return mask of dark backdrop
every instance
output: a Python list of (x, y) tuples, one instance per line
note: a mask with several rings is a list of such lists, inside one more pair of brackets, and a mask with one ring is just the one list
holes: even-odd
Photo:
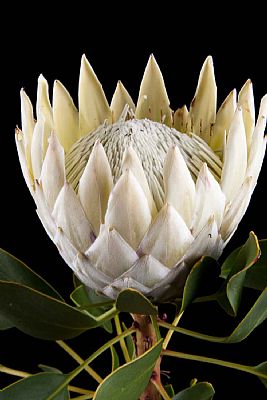
[[(220, 103), (235, 86), (239, 90), (247, 78), (251, 78), (254, 84), (256, 107), (267, 88), (267, 62), (264, 56), (266, 45), (258, 13), (256, 26), (252, 27), (253, 12), (244, 10), (244, 15), (236, 14), (229, 8), (225, 16), (219, 8), (210, 15), (208, 10), (202, 9), (203, 15), (189, 8), (184, 10), (179, 4), (177, 10), (166, 4), (150, 4), (147, 12), (142, 5), (125, 4), (120, 8), (101, 4), (98, 10), (87, 10), (78, 5), (75, 9), (65, 6), (64, 10), (56, 11), (54, 7), (44, 4), (37, 10), (16, 9), (15, 13), (1, 15), (8, 23), (7, 27), (1, 27), (1, 66), (2, 72), (1, 133), (0, 140), (1, 158), (1, 217), (0, 246), (17, 256), (54, 285), (67, 298), (72, 286), (71, 273), (59, 256), (56, 249), (46, 235), (36, 215), (34, 204), (23, 180), (17, 158), (14, 140), (14, 127), (20, 124), (19, 91), (22, 85), (35, 103), (38, 74), (43, 73), (52, 87), (53, 79), (59, 79), (67, 87), (77, 103), (77, 89), (80, 58), (83, 53), (87, 55), (110, 101), (118, 79), (122, 80), (136, 101), (139, 85), (149, 54), (153, 52), (162, 70), (173, 109), (192, 100), (201, 64), (209, 53), (214, 57)], [(233, 392), (242, 394), (242, 399), (250, 399), (254, 390), (254, 398), (258, 400), (265, 399), (263, 386), (255, 377), (218, 367), (183, 361), (171, 361), (166, 368), (172, 367), (172, 380), (178, 389), (186, 387), (192, 377), (212, 382), (217, 390), (216, 399), (235, 399)], [(75, 365), (52, 343), (38, 341), (14, 330), (1, 332), (0, 349), (0, 362), (11, 367), (36, 372), (38, 362), (58, 366), (67, 371)], [(261, 363), (267, 357), (263, 346), (266, 324), (257, 329), (250, 338), (238, 345), (212, 345), (177, 335), (172, 344), (177, 350), (206, 355), (251, 365)], [(259, 181), (248, 210), (233, 239), (226, 249), (225, 254), (245, 241), (251, 229), (261, 238), (266, 237), (266, 203), (264, 191), (267, 173), (266, 160)], [(219, 335), (220, 327), (225, 335), (234, 325), (234, 321), (220, 312), (214, 304), (203, 308), (194, 307), (185, 319), (191, 327), (201, 325), (201, 330)], [(85, 356), (104, 341), (105, 336), (98, 331), (86, 334), (75, 340), (72, 345)], [(244, 309), (254, 298), (254, 293), (247, 291), (247, 299), (243, 304)], [(0, 387), (11, 380), (7, 377), (0, 376)]]

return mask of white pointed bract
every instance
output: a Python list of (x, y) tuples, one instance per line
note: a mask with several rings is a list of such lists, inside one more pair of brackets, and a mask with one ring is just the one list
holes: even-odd
[(43, 190), (47, 205), (52, 211), (56, 200), (60, 191), (64, 184), (65, 179), (64, 156), (64, 151), (58, 140), (56, 134), (52, 133), (50, 138), (48, 147), (45, 158), (43, 163), (40, 177), (40, 181), (42, 185)]
[(154, 121), (163, 122), (167, 125), (171, 125), (171, 110), (169, 107), (169, 101), (163, 78), (161, 72), (157, 63), (153, 55), (151, 55), (146, 68), (142, 82), (140, 88), (139, 96), (137, 104), (136, 113), (136, 117), (140, 119), (147, 118), (154, 120)]
[(87, 59), (82, 56), (79, 86), (79, 111), (75, 106), (69, 93), (59, 81), (55, 81), (53, 93), (53, 108), (50, 103), (48, 85), (43, 76), (39, 76), (37, 93), (36, 122), (31, 103), (24, 90), (21, 91), (22, 130), (16, 129), (16, 143), (23, 176), (35, 201), (39, 218), (65, 261), (84, 284), (114, 299), (123, 288), (132, 287), (158, 300), (181, 296), (186, 277), (195, 262), (205, 254), (217, 259), (235, 231), (247, 208), (261, 169), (266, 147), (265, 131), (267, 111), (267, 95), (262, 99), (256, 125), (252, 83), (248, 79), (237, 96), (235, 89), (228, 95), (216, 114), (217, 93), (212, 58), (208, 56), (201, 70), (196, 91), (189, 112), (186, 105), (174, 112), (170, 109), (168, 96), (160, 69), (154, 57), (150, 56), (141, 85), (136, 108), (130, 95), (119, 80), (109, 108), (103, 89)]
[(195, 185), (191, 175), (188, 169), (185, 161), (178, 147), (177, 146), (170, 148), (170, 149), (166, 156), (163, 171), (166, 201), (173, 205), (173, 206), (181, 216), (189, 227), (191, 223), (194, 209), (195, 205)]
[(110, 196), (104, 224), (115, 228), (126, 240), (133, 248), (137, 248), (140, 242), (148, 228), (151, 222), (151, 214), (147, 200), (143, 191), (136, 178), (130, 170), (126, 170), (122, 175), (115, 186)]
[(80, 179), (78, 195), (87, 217), (90, 221), (96, 235), (99, 233), (100, 225), (104, 222), (109, 196), (113, 186), (112, 176), (110, 168), (103, 146), (97, 141), (94, 146), (92, 153), (90, 155), (89, 159), (82, 176)]
[(75, 106), (71, 97), (68, 92), (65, 88), (59, 81), (55, 81), (53, 91), (53, 107), (54, 129), (56, 132), (62, 146), (64, 147), (65, 151), (68, 151), (73, 144), (79, 139), (79, 114)]
[(183, 133), (184, 133), (188, 132), (189, 126), (189, 113), (187, 108), (185, 104), (182, 108), (178, 108), (175, 112), (173, 116), (173, 125), (175, 129)]
[(48, 84), (43, 75), (40, 75), (38, 79), (37, 98), (36, 110), (37, 120), (43, 121), (42, 140), (41, 139), (42, 151), (42, 158), (44, 159), (45, 155), (48, 145), (48, 139), (53, 129), (53, 117), (51, 104), (49, 98), (49, 91)]
[(131, 171), (134, 175), (141, 186), (147, 199), (152, 216), (154, 218), (157, 212), (154, 200), (148, 185), (146, 177), (141, 163), (136, 153), (130, 145), (125, 151), (122, 163), (122, 171), (131, 170)]
[(226, 144), (223, 169), (222, 168), (221, 186), (223, 191), (226, 196), (227, 200), (231, 201), (240, 188), (244, 180), (246, 172), (247, 166), (247, 149), (246, 134), (243, 120), (242, 115), (242, 109), (238, 107), (236, 110), (234, 117), (230, 126), (229, 132)]
[(96, 76), (92, 68), (84, 55), (82, 58), (80, 74), (79, 87), (79, 111), (80, 131), (82, 135), (90, 133), (106, 120), (111, 121), (111, 112), (103, 90), (101, 85)]
[(191, 104), (190, 108), (191, 130), (195, 133), (199, 134), (205, 141), (209, 143), (210, 137), (211, 128), (215, 121), (216, 113), (217, 93), (217, 89), (215, 81), (214, 71), (212, 58), (209, 56), (205, 61), (201, 70), (197, 87), (196, 92)]
[(111, 103), (111, 106), (110, 106), (112, 114), (112, 122), (116, 122), (120, 118), (123, 111), (126, 105), (128, 105), (131, 110), (135, 112), (135, 106), (133, 100), (124, 86), (121, 81), (118, 81)]
[(238, 104), (241, 108), (243, 113), (243, 119), (246, 133), (247, 145), (248, 149), (250, 149), (255, 122), (255, 110), (252, 83), (249, 79), (247, 81), (242, 88), (239, 93), (238, 100)]
[(237, 103), (236, 102), (236, 90), (234, 89), (227, 97), (222, 104), (217, 113), (215, 123), (212, 128), (212, 135), (210, 144), (213, 149), (216, 153), (223, 154), (226, 137), (228, 136), (229, 129), (235, 112)]

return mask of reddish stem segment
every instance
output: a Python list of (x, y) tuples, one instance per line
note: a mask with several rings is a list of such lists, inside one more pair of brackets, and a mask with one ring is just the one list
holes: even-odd
[[(137, 356), (144, 354), (147, 350), (157, 343), (157, 337), (153, 325), (149, 316), (137, 314), (133, 314), (134, 323), (137, 329), (136, 336), (136, 350)], [(156, 381), (157, 383), (161, 384), (160, 377), (160, 366), (161, 358), (159, 358), (156, 363), (149, 382), (145, 390), (141, 396), (139, 400), (160, 400), (160, 395), (155, 386), (153, 385), (152, 380)]]

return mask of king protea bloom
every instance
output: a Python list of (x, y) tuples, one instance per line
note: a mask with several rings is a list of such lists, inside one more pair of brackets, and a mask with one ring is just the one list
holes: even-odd
[(84, 55), (81, 62), (79, 89), (79, 110), (77, 110), (69, 93), (59, 81), (54, 82), (52, 107), (49, 99), (47, 82), (42, 75), (38, 79), (36, 121), (31, 103), (24, 90), (21, 90), (22, 130), (16, 130), (16, 141), (23, 175), (35, 201), (39, 218), (65, 261), (85, 285), (113, 298), (124, 288), (133, 288), (157, 300), (180, 295), (187, 275), (195, 262), (203, 255), (218, 257), (236, 229), (247, 208), (261, 168), (266, 146), (265, 130), (267, 107), (267, 95), (262, 99), (256, 124), (252, 84), (249, 79), (238, 93), (233, 89), (216, 113), (216, 101), (217, 93), (212, 58), (207, 57), (201, 70), (195, 94), (189, 109), (185, 106), (173, 112), (171, 108), (161, 72), (153, 56), (149, 59), (141, 85), (136, 107), (122, 83), (118, 84), (109, 106), (101, 85)]

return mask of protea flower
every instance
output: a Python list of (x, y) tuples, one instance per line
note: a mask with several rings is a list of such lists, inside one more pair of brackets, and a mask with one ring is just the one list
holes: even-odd
[(17, 128), (16, 139), (19, 157), (24, 177), (36, 203), (38, 216), (65, 261), (84, 284), (114, 299), (122, 288), (134, 288), (157, 300), (180, 295), (187, 275), (194, 262), (204, 255), (218, 257), (236, 229), (247, 208), (261, 168), (266, 146), (265, 130), (267, 107), (267, 95), (262, 99), (256, 126), (253, 94), (251, 80), (246, 81), (238, 95), (234, 89), (227, 97), (216, 114), (216, 99), (217, 93), (212, 58), (208, 56), (201, 70), (196, 92), (189, 109), (185, 106), (172, 112), (162, 75), (154, 57), (150, 57), (141, 85), (136, 108), (124, 86), (119, 81), (109, 107), (101, 85), (84, 55), (81, 64), (79, 87), (79, 112), (76, 108), (68, 92), (59, 81), (55, 81), (52, 108), (49, 100), (47, 83), (43, 76), (39, 77), (37, 95), (37, 122), (34, 118), (32, 106), (25, 92), (21, 90), (22, 118), (22, 131)]

